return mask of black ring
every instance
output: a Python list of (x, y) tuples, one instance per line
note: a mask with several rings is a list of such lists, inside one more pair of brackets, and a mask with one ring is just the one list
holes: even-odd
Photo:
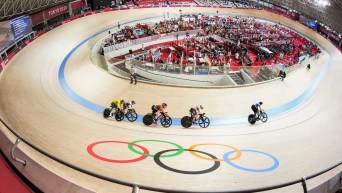
[[(220, 161), (215, 161), (214, 165), (210, 168), (205, 170), (199, 171), (187, 171), (179, 170), (172, 168), (168, 166), (167, 166), (160, 161), (160, 156), (165, 153), (172, 151), (180, 151), (177, 149), (168, 149), (170, 150), (165, 150), (161, 151), (154, 155), (154, 160), (156, 164), (165, 169), (171, 171), (178, 173), (187, 174), (203, 174), (211, 172), (217, 169), (220, 165)], [(215, 156), (208, 153), (196, 150), (183, 149), (185, 150), (183, 151), (192, 151), (200, 153), (207, 155), (213, 159), (217, 159)]]

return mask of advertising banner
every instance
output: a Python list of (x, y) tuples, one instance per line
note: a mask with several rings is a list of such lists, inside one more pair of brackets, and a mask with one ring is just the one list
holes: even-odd
[(83, 0), (78, 0), (70, 3), (71, 5), (71, 9), (74, 10), (82, 8), (85, 4), (85, 1)]
[(297, 20), (298, 21), (300, 17), (300, 14), (295, 12), (291, 12), (290, 15), (290, 16), (293, 20)]
[(287, 9), (276, 5), (273, 6), (274, 10), (284, 13), (287, 13)]
[(44, 11), (45, 18), (48, 20), (55, 17), (60, 15), (69, 11), (68, 4), (64, 4), (62, 5), (56, 6), (52, 8), (48, 9)]
[(315, 21), (307, 18), (301, 15), (300, 16), (299, 21), (310, 28), (315, 29), (313, 30), (317, 30), (318, 28), (318, 23)]
[(339, 44), (342, 38), (341, 38), (336, 34), (328, 30), (323, 26), (319, 25), (318, 30), (318, 32), (320, 32), (326, 36), (328, 36), (330, 40), (331, 40), (337, 44)]
[(44, 22), (43, 12), (40, 12), (30, 15), (31, 23), (32, 21), (32, 26), (35, 26), (39, 24)]

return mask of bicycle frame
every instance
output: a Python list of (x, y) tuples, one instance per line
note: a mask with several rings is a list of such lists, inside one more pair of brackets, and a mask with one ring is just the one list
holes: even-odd
[(163, 113), (161, 112), (159, 116), (156, 118), (155, 117), (155, 122), (158, 122), (156, 121), (163, 119), (161, 118), (165, 117), (165, 113)]

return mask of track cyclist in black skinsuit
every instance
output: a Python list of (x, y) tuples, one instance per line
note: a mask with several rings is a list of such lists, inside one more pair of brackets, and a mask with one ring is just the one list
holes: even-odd
[(200, 113), (201, 115), (201, 110), (205, 109), (204, 108), (204, 105), (196, 105), (195, 107), (191, 107), (189, 111), (190, 111), (191, 118), (192, 117), (194, 117), (193, 122), (193, 123), (197, 123), (197, 121), (199, 117)]
[(261, 104), (262, 106), (263, 102), (258, 102), (256, 103), (251, 106), (252, 111), (253, 110), (255, 118), (256, 117), (258, 117), (261, 109)]

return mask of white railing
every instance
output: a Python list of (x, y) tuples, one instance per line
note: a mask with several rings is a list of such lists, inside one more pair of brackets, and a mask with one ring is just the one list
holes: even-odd
[[(196, 30), (183, 31), (167, 33), (168, 34), (162, 34), (151, 36), (146, 37), (137, 39), (129, 40), (120, 43), (116, 43), (112, 45), (107, 46), (103, 46), (104, 52), (105, 53), (112, 52), (112, 51), (124, 48), (131, 46), (143, 44), (149, 42), (155, 41), (157, 40), (171, 38), (177, 36), (175, 35), (181, 36), (186, 35), (184, 34), (189, 33), (189, 35), (198, 34), (196, 33), (201, 32), (201, 29), (194, 29)], [(109, 38), (107, 37), (108, 38), (103, 38), (105, 39)]]

